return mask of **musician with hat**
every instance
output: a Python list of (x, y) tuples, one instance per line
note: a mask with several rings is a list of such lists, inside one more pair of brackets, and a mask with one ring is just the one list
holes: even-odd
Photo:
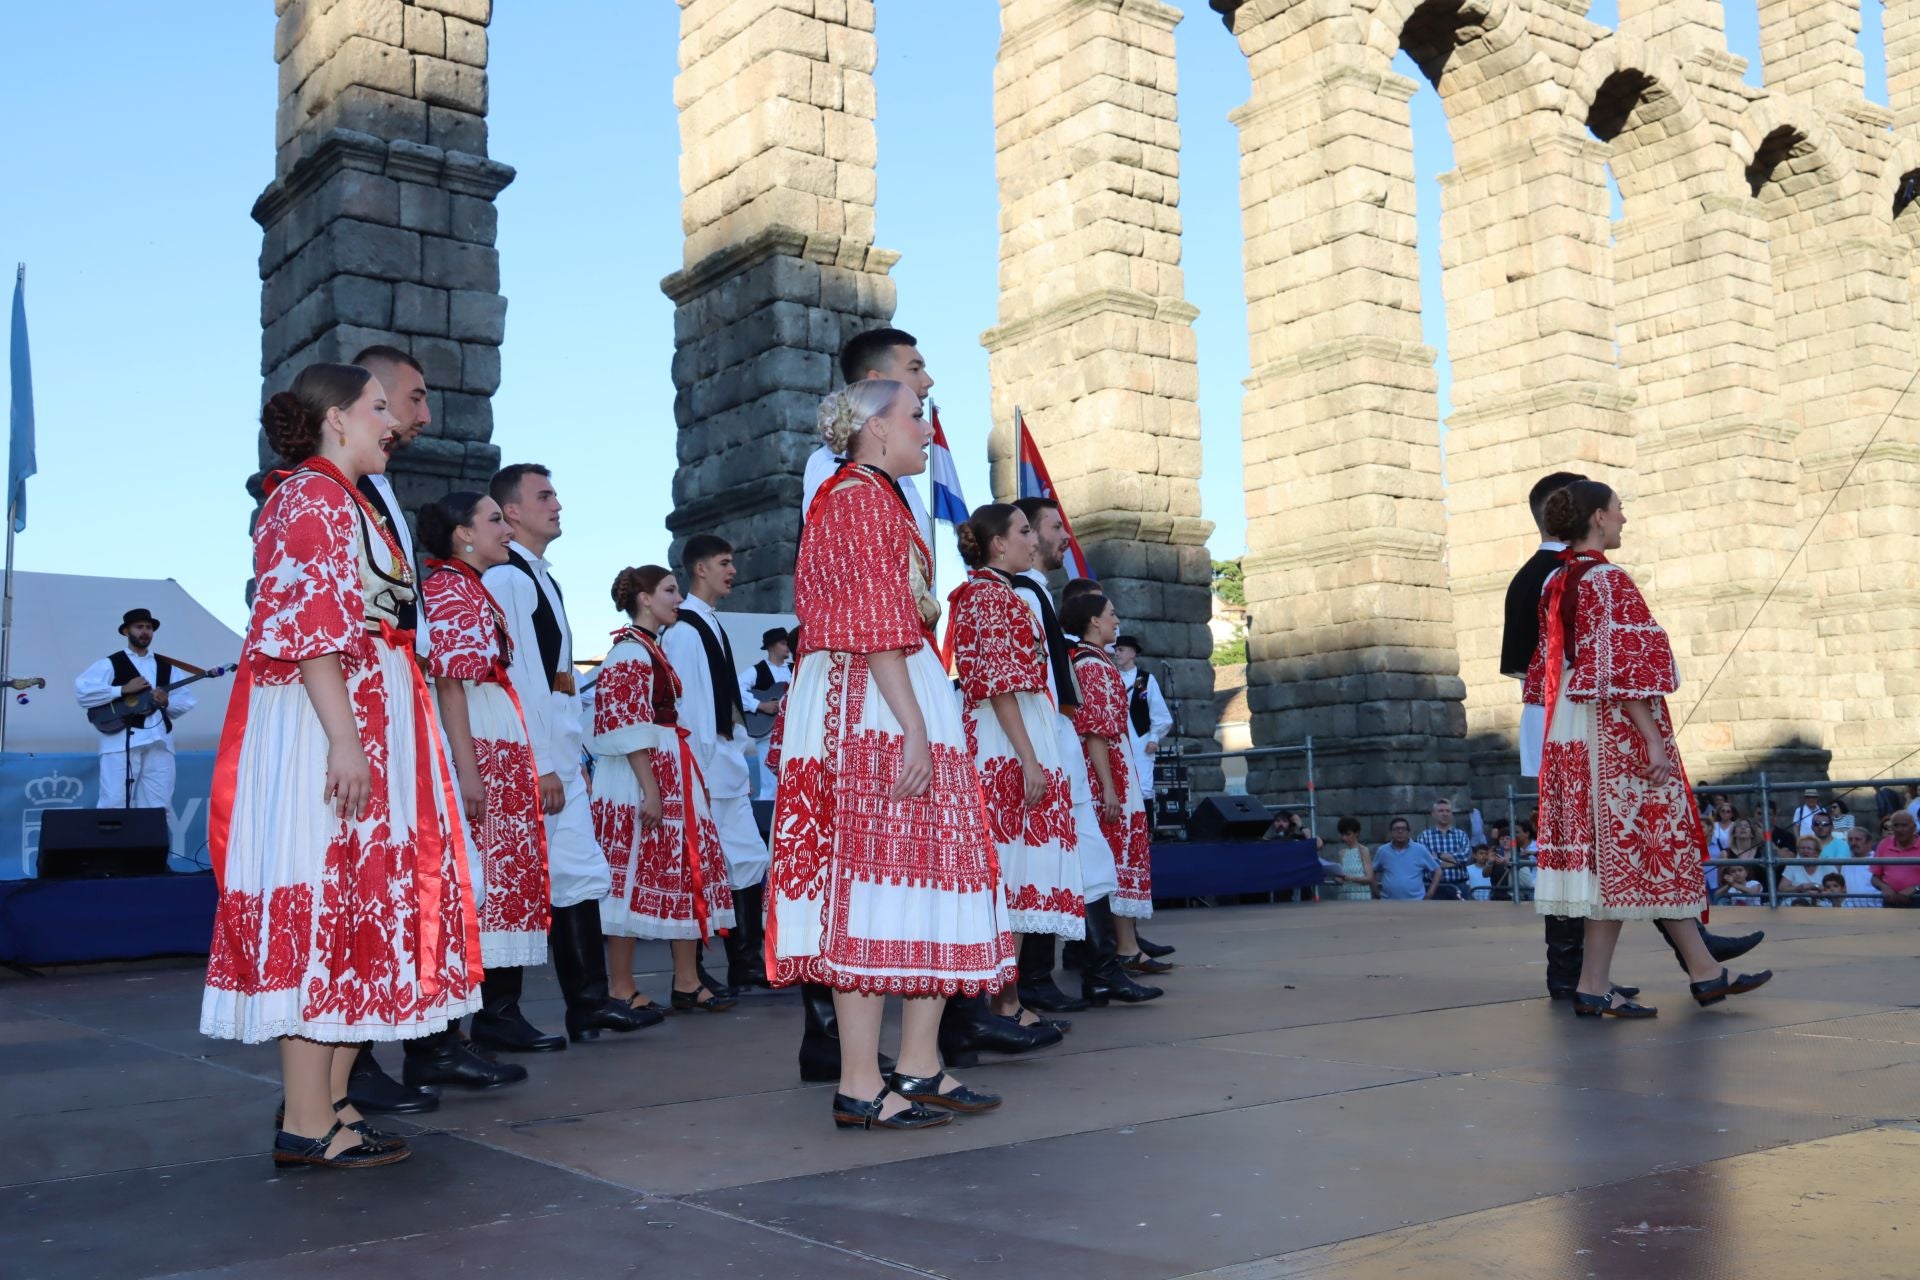
[(198, 675), (200, 670), (150, 650), (160, 623), (146, 608), (128, 609), (118, 630), (126, 642), (121, 649), (93, 663), (75, 680), (76, 701), (89, 712), (125, 697), (139, 700), (121, 724), (101, 734), (99, 808), (164, 807), (171, 817), (176, 768), (172, 723), (197, 705), (191, 690), (167, 688), (177, 667)]

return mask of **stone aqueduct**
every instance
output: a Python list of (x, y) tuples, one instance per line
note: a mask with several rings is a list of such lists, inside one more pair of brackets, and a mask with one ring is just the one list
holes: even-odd
[[(1633, 502), (1628, 558), (1675, 638), (1688, 685), (1674, 703), (1696, 779), (1770, 766), (1858, 775), (1893, 764), (1911, 745), (1920, 631), (1920, 505), (1912, 496), (1920, 394), (1905, 397), (1920, 335), (1920, 0), (1885, 0), (1891, 110), (1865, 100), (1857, 0), (1758, 0), (1766, 89), (1746, 85), (1717, 0), (1619, 0), (1619, 31), (1586, 20), (1587, 0), (1210, 0), (1232, 33), (1188, 29), (1182, 39), (1235, 39), (1251, 65), (1252, 99), (1238, 111), (1251, 372), (1243, 404), (1254, 736), (1265, 743), (1317, 736), (1322, 806), (1370, 814), (1422, 806), (1430, 793), (1500, 783), (1510, 769), (1517, 693), (1496, 671), (1501, 590), (1532, 541), (1522, 498), (1543, 470), (1570, 465), (1616, 482)], [(1002, 231), (999, 323), (987, 332), (995, 422), (1026, 406), (1100, 577), (1182, 679), (1206, 678), (1209, 523), (1200, 516), (1196, 351), (1181, 269), (1174, 36), (1181, 12), (1158, 0), (1004, 0), (994, 103)], [(679, 0), (684, 267), (662, 283), (677, 310), (672, 372), (680, 434), (672, 533), (716, 528), (745, 549), (738, 601), (767, 609), (787, 603), (801, 462), (839, 343), (894, 314), (893, 251), (877, 246), (873, 0)], [(505, 328), (492, 199), (514, 176), (486, 150), (488, 0), (278, 0), (278, 174), (253, 210), (263, 229), (263, 371), (272, 391), (304, 363), (385, 339), (411, 348), (439, 390), (435, 434), (405, 456), (408, 504), (493, 471), (490, 406)], [(1444, 281), (1454, 382), (1443, 496), (1433, 351), (1421, 342), (1409, 82), (1390, 67), (1404, 49), (1440, 92), (1458, 163), (1442, 180)], [(1011, 487), (1008, 441), (995, 437), (995, 492)], [(1610, 220), (1609, 165), (1624, 205)]]

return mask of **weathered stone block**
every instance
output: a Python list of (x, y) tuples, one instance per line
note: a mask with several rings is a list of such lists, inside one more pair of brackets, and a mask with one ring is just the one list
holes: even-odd
[(459, 343), (447, 338), (428, 336), (415, 336), (407, 346), (414, 358), (420, 362), (427, 385), (444, 390), (461, 386), (462, 347)]
[(402, 281), (394, 286), (393, 326), (406, 332), (428, 336), (447, 336), (449, 321), (449, 294), (447, 290)]
[(454, 239), (491, 247), (497, 239), (498, 210), (491, 200), (456, 194), (451, 196), (449, 233)]
[(450, 292), (449, 336), (463, 341), (499, 344), (504, 340), (507, 299), (493, 292), (457, 289)]
[(431, 285), (452, 290), (473, 290), (498, 293), (499, 285), (498, 252), (491, 247), (435, 236), (422, 237), (420, 267), (413, 277)]

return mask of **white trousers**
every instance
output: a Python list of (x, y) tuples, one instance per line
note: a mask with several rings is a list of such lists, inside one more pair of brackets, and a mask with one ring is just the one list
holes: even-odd
[(1065, 761), (1071, 789), (1084, 900), (1092, 903), (1110, 895), (1117, 887), (1117, 872), (1111, 847), (1099, 824), (1097, 811), (1094, 806), (1083, 748), (1070, 716), (1058, 715), (1056, 719), (1061, 756)]
[(595, 837), (590, 810), (590, 797), (584, 771), (576, 755), (563, 760), (556, 772), (565, 787), (565, 804), (561, 812), (544, 817), (548, 844), (551, 904), (555, 907), (566, 907), (606, 898), (611, 893), (611, 874), (608, 862)]
[(1519, 730), (1520, 773), (1523, 777), (1537, 778), (1540, 771), (1546, 727), (1546, 709), (1542, 706), (1524, 703)]
[(133, 784), (131, 808), (162, 807), (168, 810), (170, 826), (176, 774), (176, 756), (168, 744), (150, 743), (125, 751), (103, 752), (100, 757), (99, 809), (128, 808), (127, 772), (130, 757)]
[(719, 833), (722, 851), (728, 870), (730, 888), (739, 889), (759, 884), (764, 880), (770, 865), (770, 851), (767, 841), (762, 838), (753, 814), (751, 797), (744, 794), (736, 796), (709, 796), (710, 809)]

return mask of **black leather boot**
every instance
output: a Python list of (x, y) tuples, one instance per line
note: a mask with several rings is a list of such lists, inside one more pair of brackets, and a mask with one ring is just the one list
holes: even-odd
[[(1696, 920), (1694, 924), (1713, 959), (1719, 963), (1725, 964), (1749, 952), (1765, 938), (1765, 931), (1756, 931), (1735, 937), (1712, 934), (1704, 924)], [(1682, 970), (1690, 972), (1677, 946), (1665, 927), (1660, 927), (1658, 931), (1673, 953)]]
[(1060, 1029), (1044, 1021), (1025, 1027), (1015, 1020), (993, 1013), (986, 996), (956, 996), (946, 999), (938, 1034), (938, 1052), (946, 1065), (964, 1067), (976, 1065), (981, 1051), (1005, 1054), (1018, 1054), (1060, 1043), (1064, 1038)]
[(375, 1060), (370, 1045), (361, 1045), (351, 1070), (347, 1096), (356, 1109), (364, 1113), (405, 1114), (421, 1114), (436, 1110), (441, 1103), (436, 1089), (409, 1087), (388, 1075)]
[(1085, 1001), (1070, 995), (1057, 986), (1053, 976), (1054, 964), (1055, 934), (1025, 934), (1022, 939), (1018, 961), (1018, 994), (1022, 1006), (1044, 1013), (1075, 1012), (1089, 1008)]
[(737, 991), (770, 987), (764, 961), (763, 904), (763, 884), (733, 890), (736, 923), (726, 936), (725, 943), (728, 960), (727, 984)]
[(604, 937), (600, 925), (598, 902), (592, 900), (553, 910), (550, 938), (554, 966), (567, 1006), (565, 1025), (570, 1042), (596, 1041), (602, 1031), (629, 1032), (663, 1022), (664, 1016), (657, 1008), (635, 1009), (609, 996)]
[(1584, 945), (1584, 919), (1547, 915), (1544, 926), (1547, 965), (1546, 984), (1550, 998), (1558, 1000), (1569, 1000), (1577, 990), (1583, 963)]
[[(805, 1025), (799, 1056), (800, 1075), (803, 1081), (811, 1083), (837, 1082), (840, 1077), (842, 1064), (832, 989), (824, 985), (801, 984)], [(878, 1063), (883, 1077), (897, 1068), (894, 1059), (883, 1053), (878, 1055)]]
[(516, 1064), (497, 1062), (478, 1053), (461, 1039), (456, 1023), (430, 1036), (405, 1042), (404, 1080), (411, 1088), (429, 1085), (474, 1090), (488, 1090), (525, 1081), (528, 1075), (527, 1069)]
[(1104, 1007), (1113, 999), (1128, 1004), (1147, 1002), (1164, 995), (1163, 989), (1138, 983), (1126, 971), (1119, 956), (1113, 918), (1108, 900), (1104, 898), (1086, 904), (1088, 963), (1082, 971), (1082, 997), (1095, 1007)]
[(484, 973), (482, 987), (483, 1008), (471, 1020), (471, 1043), (484, 1048), (508, 1052), (549, 1052), (565, 1050), (567, 1042), (563, 1035), (542, 1033), (528, 1021), (519, 1006), (523, 988), (523, 968), (515, 966), (487, 968)]

